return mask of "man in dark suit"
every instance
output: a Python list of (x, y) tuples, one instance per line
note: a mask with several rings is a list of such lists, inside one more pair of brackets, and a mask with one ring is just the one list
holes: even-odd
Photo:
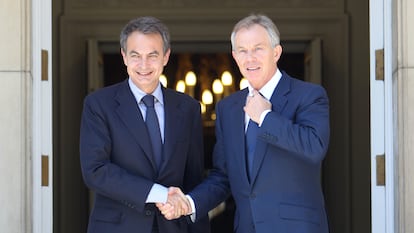
[[(141, 17), (130, 21), (120, 34), (121, 53), (129, 76), (126, 80), (115, 85), (103, 88), (89, 95), (85, 98), (81, 124), (80, 147), (81, 168), (86, 185), (95, 193), (94, 205), (90, 217), (88, 228), (88, 233), (128, 233), (132, 232), (153, 233), (166, 233), (209, 232), (208, 214), (204, 214), (202, 222), (193, 224), (184, 217), (171, 221), (166, 220), (155, 206), (156, 202), (167, 203), (168, 187), (173, 186), (189, 191), (202, 181), (204, 166), (200, 103), (189, 96), (163, 87), (158, 80), (170, 56), (170, 38), (166, 26), (154, 17)], [(178, 205), (178, 199), (169, 198), (168, 202)], [(177, 210), (176, 215), (182, 214)], [(150, 120), (154, 125), (150, 126)]]
[[(236, 24), (231, 35), (232, 54), (242, 74), (249, 81), (249, 87), (233, 94), (219, 102), (216, 108), (216, 143), (213, 156), (214, 167), (204, 182), (189, 192), (190, 200), (186, 205), (193, 205), (192, 217), (197, 219), (232, 194), (236, 205), (234, 224), (234, 232), (242, 233), (328, 233), (328, 227), (320, 176), (321, 163), (328, 149), (329, 137), (329, 106), (327, 94), (321, 86), (294, 79), (276, 67), (282, 53), (278, 29), (270, 19), (263, 15), (250, 15)], [(174, 205), (157, 205), (169, 220), (178, 216)], [(170, 195), (182, 195), (178, 189), (172, 189)]]

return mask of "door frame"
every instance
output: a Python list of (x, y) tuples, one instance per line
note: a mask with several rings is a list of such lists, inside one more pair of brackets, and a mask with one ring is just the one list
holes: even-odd
[(32, 33), (32, 73), (33, 77), (32, 88), (32, 172), (32, 185), (32, 228), (34, 233), (53, 233), (53, 155), (52, 132), (52, 48), (52, 0), (33, 0), (31, 9), (32, 13), (31, 23)]
[[(370, 75), (371, 125), (371, 211), (372, 233), (394, 233), (394, 218), (395, 214), (394, 203), (395, 173), (393, 144), (394, 146), (393, 113), (393, 101), (392, 64), (392, 0), (381, 0), (383, 1), (370, 0)], [(380, 161), (383, 158), (385, 162), (384, 169), (385, 185), (379, 184), (381, 171), (377, 171), (381, 168)], [(382, 60), (383, 66), (377, 64), (376, 59)], [(382, 76), (383, 80), (376, 80), (377, 75)], [(379, 74), (383, 71), (383, 75)]]
[[(78, 131), (83, 98), (87, 91), (87, 59), (85, 55), (88, 38), (116, 41), (119, 39), (119, 31), (126, 22), (137, 15), (144, 14), (149, 10), (145, 8), (134, 9), (133, 13), (114, 13), (109, 16), (100, 14), (90, 14), (91, 9), (86, 7), (73, 12), (69, 10), (55, 15), (59, 26), (55, 33), (58, 53), (55, 60), (56, 79), (54, 86), (57, 90), (54, 96), (56, 100), (54, 106), (55, 118), (54, 142), (56, 156), (54, 165), (56, 173), (54, 179), (55, 190), (57, 198), (54, 204), (55, 230), (62, 233), (69, 232), (78, 232), (86, 228), (87, 222), (87, 215), (81, 206), (87, 206), (89, 196), (82, 179), (79, 170), (78, 152), (79, 133)], [(350, 130), (350, 119), (349, 110), (350, 106), (349, 61), (349, 18), (347, 14), (317, 14), (281, 15), (279, 8), (271, 8), (267, 13), (277, 17), (278, 26), (283, 33), (284, 40), (308, 41), (318, 37), (323, 41), (322, 58), (330, 64), (322, 67), (322, 75), (329, 78), (322, 79), (322, 83), (328, 90), (330, 100), (335, 104), (331, 106), (331, 131), (336, 133), (331, 135), (330, 149), (323, 165), (325, 174), (323, 182), (326, 195), (328, 213), (331, 217), (331, 226), (341, 230), (346, 225), (346, 232), (351, 224), (351, 189), (352, 184), (349, 180), (351, 171)], [(228, 37), (236, 19), (240, 18), (240, 12), (229, 9), (225, 16), (218, 18), (209, 14), (201, 18), (186, 14), (177, 17), (176, 13), (172, 10), (165, 14), (154, 8), (153, 16), (162, 18), (174, 33), (172, 37), (176, 42), (201, 41), (228, 41)]]

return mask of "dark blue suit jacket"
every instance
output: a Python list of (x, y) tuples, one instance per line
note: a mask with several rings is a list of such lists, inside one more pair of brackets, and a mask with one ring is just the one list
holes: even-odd
[(235, 233), (328, 233), (327, 217), (325, 213), (324, 202), (321, 186), (321, 163), (327, 151), (329, 139), (329, 104), (325, 90), (320, 86), (293, 79), (283, 72), (282, 77), (271, 97), (272, 110), (265, 118), (259, 130), (253, 166), (252, 176), (250, 183), (247, 174), (245, 152), (245, 114), (243, 110), (248, 93), (247, 89), (241, 90), (222, 100), (216, 107), (216, 134), (217, 140), (214, 151), (213, 169), (206, 180), (190, 193), (196, 203), (196, 213), (202, 215), (225, 199), (231, 191), (235, 201), (236, 209), (234, 223)]
[(145, 203), (148, 193), (155, 182), (167, 186), (177, 186), (188, 192), (202, 181), (204, 166), (202, 128), (199, 103), (190, 97), (172, 90), (163, 88), (165, 120), (164, 160), (159, 171), (155, 166), (150, 141), (143, 118), (127, 81), (118, 84), (98, 90), (85, 98), (81, 124), (80, 149), (81, 168), (86, 185), (95, 192), (95, 200), (88, 227), (88, 233), (124, 233), (135, 232), (150, 233), (152, 228), (154, 219), (158, 219), (159, 231), (164, 233), (209, 232), (208, 217), (204, 215), (202, 224), (191, 224), (185, 217), (172, 221), (166, 220), (154, 205)]

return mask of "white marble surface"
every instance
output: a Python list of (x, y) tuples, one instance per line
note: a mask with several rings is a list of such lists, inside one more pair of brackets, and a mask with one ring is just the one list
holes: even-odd
[[(22, 69), (24, 51), (27, 47), (25, 42), (29, 39), (30, 34), (26, 34), (27, 28), (24, 27), (28, 25), (21, 24), (31, 15), (23, 15), (24, 11), (23, 9), (26, 5), (26, 1), (22, 0), (16, 1), (1, 1), (0, 6), (0, 35), (2, 35), (2, 43), (0, 43), (0, 49), (1, 53), (0, 60), (0, 71), (18, 71)], [(0, 78), (1, 79), (3, 75)]]
[(0, 215), (0, 225), (3, 232), (26, 232), (27, 220), (27, 210), (30, 210), (30, 206), (27, 206), (27, 202), (30, 196), (30, 177), (27, 172), (30, 165), (30, 154), (26, 149), (28, 145), (28, 136), (30, 132), (27, 121), (27, 110), (24, 79), (25, 81), (24, 73), (16, 72), (0, 72), (0, 79), (2, 83), (0, 94), (0, 109), (2, 109), (0, 116), (0, 170), (2, 175), (0, 177), (0, 204), (1, 208)]

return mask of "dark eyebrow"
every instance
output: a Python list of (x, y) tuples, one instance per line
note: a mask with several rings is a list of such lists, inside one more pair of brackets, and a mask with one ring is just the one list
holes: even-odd
[[(159, 52), (155, 50), (151, 52), (150, 51), (149, 55), (159, 55)], [(128, 53), (131, 55), (135, 54), (138, 55), (142, 55), (140, 54), (136, 51), (133, 50)]]
[(153, 51), (148, 54), (152, 55), (159, 55), (159, 52), (157, 51)]
[(135, 54), (139, 55), (139, 53), (133, 50), (129, 52), (130, 55)]

